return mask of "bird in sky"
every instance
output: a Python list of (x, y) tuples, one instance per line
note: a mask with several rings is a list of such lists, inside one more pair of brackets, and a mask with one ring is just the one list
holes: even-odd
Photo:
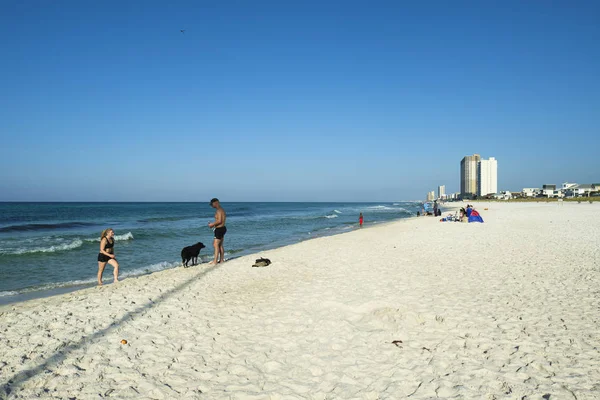
[(185, 33), (185, 29), (181, 30), (179, 31), (184, 34)]

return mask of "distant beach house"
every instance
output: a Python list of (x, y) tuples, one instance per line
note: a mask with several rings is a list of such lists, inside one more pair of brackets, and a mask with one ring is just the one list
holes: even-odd
[(563, 197), (564, 195), (562, 191), (563, 190), (557, 190), (555, 184), (543, 184), (541, 193), (537, 195), (538, 197), (559, 198)]
[(515, 197), (513, 192), (507, 191), (501, 191), (501, 192), (494, 195), (493, 195), (496, 199), (501, 200), (509, 200)]
[(523, 188), (521, 194), (522, 192), (523, 197), (535, 197), (542, 191), (538, 188)]
[[(523, 188), (519, 195), (526, 198), (544, 197), (551, 198), (561, 198), (565, 197), (570, 198), (577, 197), (600, 196), (600, 183), (581, 184), (565, 182), (557, 189), (557, 185), (551, 184), (546, 184), (542, 186), (542, 189), (536, 188)], [(505, 197), (501, 194), (497, 194), (495, 198), (500, 198)], [(512, 194), (513, 199), (516, 194), (514, 191)]]
[[(563, 189), (563, 192), (566, 197), (575, 197), (588, 196), (592, 193), (600, 189), (600, 185), (595, 187), (595, 184), (568, 184), (571, 185)], [(563, 186), (564, 188), (564, 183)]]

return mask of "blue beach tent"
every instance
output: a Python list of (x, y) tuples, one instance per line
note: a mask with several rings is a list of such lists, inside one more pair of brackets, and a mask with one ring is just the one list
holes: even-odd
[(469, 206), (466, 210), (467, 218), (468, 216), (468, 221), (469, 223), (474, 222), (478, 222), (482, 223), (484, 222), (482, 218), (478, 212), (472, 208), (470, 207)]

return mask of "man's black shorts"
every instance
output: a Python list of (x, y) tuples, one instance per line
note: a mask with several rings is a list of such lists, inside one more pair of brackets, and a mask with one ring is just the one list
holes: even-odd
[(224, 225), (223, 227), (216, 228), (214, 232), (214, 237), (217, 239), (222, 240), (227, 231), (227, 229)]

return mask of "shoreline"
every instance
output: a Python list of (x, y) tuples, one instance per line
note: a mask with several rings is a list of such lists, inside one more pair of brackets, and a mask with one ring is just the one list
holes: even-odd
[[(87, 285), (78, 285), (39, 290), (0, 297), (0, 312), (11, 307), (17, 307), (32, 302), (38, 303), (43, 301), (56, 299), (66, 295), (76, 295), (90, 290), (101, 289), (95, 282)], [(313, 237), (287, 244), (247, 254), (237, 255), (227, 259), (225, 264), (236, 259), (243, 258), (259, 258), (265, 254), (259, 254), (269, 251), (282, 250), (303, 243), (330, 237), (340, 236), (363, 230), (387, 226), (424, 217), (415, 217), (404, 217), (389, 221), (375, 222), (364, 224), (363, 228), (355, 227), (349, 230), (329, 233)], [(203, 262), (185, 269), (181, 266), (177, 266), (134, 276), (127, 277), (119, 281), (118, 287), (124, 282), (129, 282), (172, 271), (196, 269), (208, 266), (210, 262)], [(22, 300), (3, 302), (3, 298), (14, 298), (22, 296)], [(101, 287), (113, 287), (115, 283), (107, 282)]]
[[(33, 289), (22, 292), (9, 295), (0, 296), (0, 312), (4, 306), (10, 306), (28, 301), (46, 299), (52, 297), (76, 292), (87, 289), (98, 287), (97, 282), (91, 282), (50, 288)], [(229, 261), (240, 257), (251, 256), (258, 256), (260, 252), (270, 251), (321, 238), (346, 234), (361, 229), (370, 229), (374, 227), (390, 224), (400, 221), (416, 218), (417, 217), (403, 217), (388, 221), (376, 222), (367, 222), (362, 228), (352, 225), (350, 229), (338, 228), (333, 228), (329, 234), (326, 230), (320, 234), (303, 239), (294, 239), (284, 240), (284, 244), (278, 245), (275, 247), (268, 247), (263, 250), (248, 249), (232, 256), (225, 261)], [(121, 281), (132, 279), (136, 279), (161, 272), (181, 268), (181, 265), (169, 267), (158, 271), (153, 271), (123, 278)], [(192, 267), (196, 267), (208, 264), (207, 260)], [(105, 282), (104, 286), (112, 286), (113, 282)], [(105, 270), (105, 274), (108, 272), (110, 276), (111, 270)]]

